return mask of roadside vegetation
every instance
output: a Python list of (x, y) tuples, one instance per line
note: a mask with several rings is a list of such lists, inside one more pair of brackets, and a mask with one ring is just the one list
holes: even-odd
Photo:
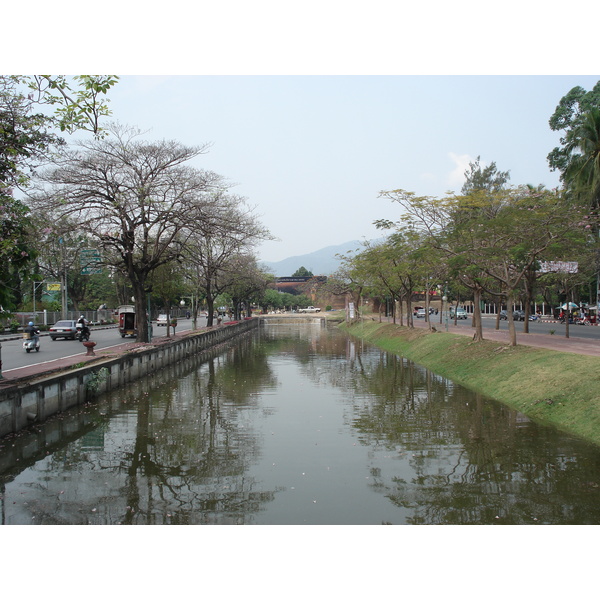
[(536, 421), (553, 426), (600, 446), (600, 375), (597, 358), (522, 346), (512, 346), (485, 340), (477, 343), (462, 335), (434, 331), (366, 320), (352, 324), (341, 323), (340, 328), (385, 350), (402, 356), (470, 389), (501, 402)]
[(555, 311), (564, 304), (567, 319), (572, 308), (596, 319), (600, 276), (599, 214), (600, 202), (600, 85), (599, 81), (591, 92), (575, 87), (559, 103), (548, 123), (553, 131), (561, 131), (560, 145), (551, 151), (547, 158), (550, 169), (560, 171), (561, 189), (550, 189), (531, 182), (509, 185), (510, 171), (500, 171), (494, 162), (484, 165), (479, 157), (468, 166), (460, 193), (450, 192), (440, 198), (419, 195), (402, 189), (382, 190), (379, 195), (398, 207), (398, 220), (377, 219), (373, 222), (387, 235), (381, 242), (366, 242), (363, 249), (340, 257), (341, 268), (328, 282), (329, 293), (349, 295), (357, 316), (366, 303), (373, 310), (391, 314), (395, 322), (412, 327), (415, 304), (428, 309), (430, 301), (443, 299), (444, 309), (466, 303), (473, 311), (474, 341), (482, 341), (481, 310), (483, 305), (492, 305), (496, 314), (507, 308), (511, 345), (518, 344), (512, 310), (523, 309), (525, 313), (525, 332), (535, 307), (544, 305), (546, 311)]

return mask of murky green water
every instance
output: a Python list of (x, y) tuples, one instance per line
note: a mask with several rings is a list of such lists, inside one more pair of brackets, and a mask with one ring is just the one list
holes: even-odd
[(155, 375), (152, 379), (55, 419), (32, 431), (0, 440), (0, 504), (3, 524), (579, 524), (600, 524), (600, 449), (534, 423), (503, 406), (476, 395), (405, 360), (319, 326), (268, 325), (239, 343), (191, 364), (183, 364)]

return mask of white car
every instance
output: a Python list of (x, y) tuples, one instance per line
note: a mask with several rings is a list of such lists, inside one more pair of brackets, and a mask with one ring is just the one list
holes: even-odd
[(453, 319), (454, 318), (456, 314), (456, 319), (465, 319), (465, 321), (468, 317), (468, 314), (464, 308), (458, 308), (454, 309), (454, 307), (451, 307), (450, 311), (450, 315)]
[(417, 318), (425, 318), (426, 312), (427, 311), (423, 308), (417, 310), (417, 315), (416, 313)]
[(159, 314), (157, 320), (157, 326), (166, 326), (168, 321), (167, 315), (165, 314)]

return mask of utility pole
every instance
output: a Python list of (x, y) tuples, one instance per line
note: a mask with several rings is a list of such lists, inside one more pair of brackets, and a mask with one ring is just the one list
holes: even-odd
[(64, 242), (62, 237), (60, 237), (59, 242), (61, 250), (61, 263), (62, 261), (61, 270), (61, 319), (67, 319), (67, 280), (65, 258), (65, 251)]

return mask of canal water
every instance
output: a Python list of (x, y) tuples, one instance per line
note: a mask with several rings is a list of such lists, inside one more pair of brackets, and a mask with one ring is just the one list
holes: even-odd
[(2, 524), (317, 524), (321, 525), (438, 524), (600, 524), (600, 448), (538, 424), (496, 402), (469, 391), (417, 365), (327, 327), (314, 324), (270, 324), (228, 346), (156, 373), (149, 379), (99, 398), (95, 403), (67, 412), (31, 430), (0, 439), (0, 503)]

